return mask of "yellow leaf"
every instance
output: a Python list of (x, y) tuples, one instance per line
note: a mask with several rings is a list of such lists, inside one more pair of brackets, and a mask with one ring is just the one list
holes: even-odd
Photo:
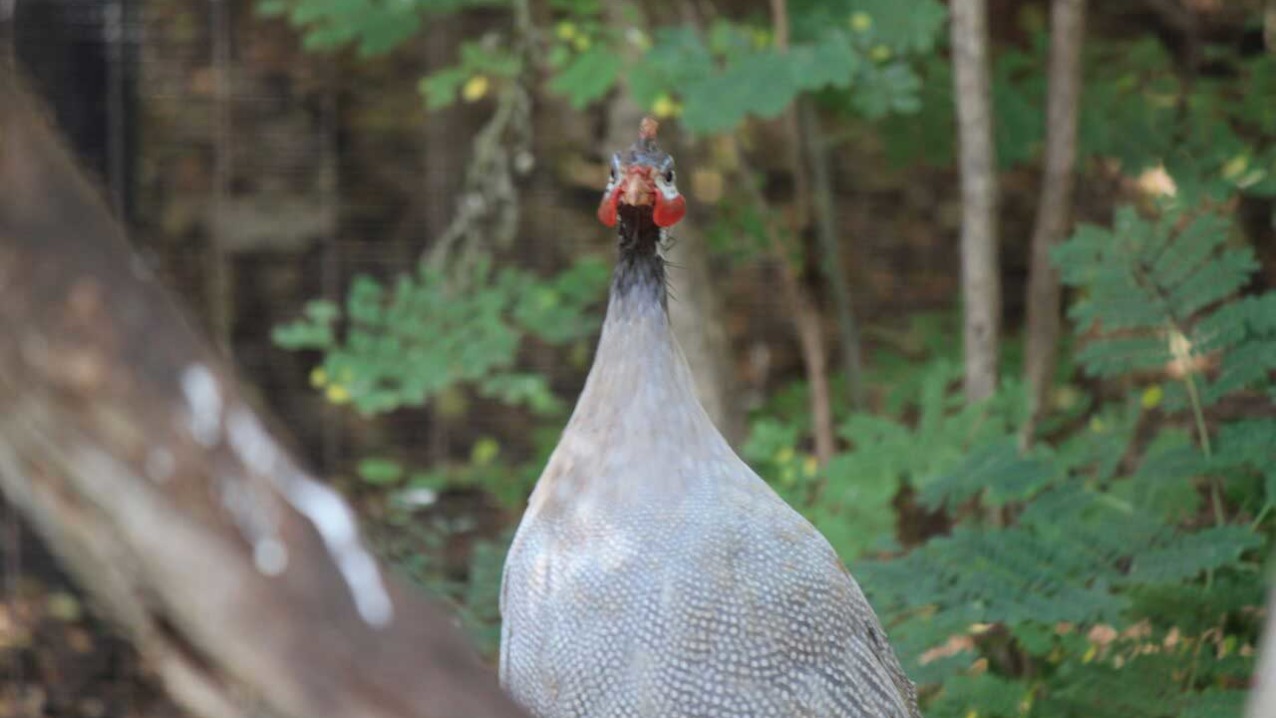
[(468, 409), (469, 404), (465, 393), (455, 386), (440, 390), (435, 399), (434, 407), (439, 416), (449, 418), (456, 418), (464, 415)]
[(462, 96), (465, 101), (470, 102), (474, 102), (480, 99), (486, 95), (489, 89), (490, 83), (488, 78), (484, 75), (479, 74), (472, 77), (466, 82), (462, 89)]
[(569, 41), (577, 35), (577, 28), (574, 23), (567, 21), (563, 21), (558, 24), (556, 28), (556, 34), (558, 38), (565, 41)]
[(1103, 432), (1105, 429), (1105, 425), (1102, 419), (1096, 416), (1090, 420), (1089, 428), (1092, 432), (1099, 433)]
[(1144, 390), (1141, 396), (1140, 403), (1144, 409), (1152, 409), (1160, 405), (1164, 397), (1164, 391), (1161, 385), (1157, 384), (1151, 386)]
[(815, 475), (818, 469), (818, 461), (813, 455), (807, 455), (803, 462), (803, 471), (806, 476), (811, 477)]
[(592, 46), (592, 41), (587, 35), (578, 35), (572, 39), (572, 46), (579, 52), (584, 52)]
[(850, 27), (857, 32), (864, 32), (871, 28), (873, 21), (871, 16), (867, 13), (861, 11), (853, 13), (850, 17)]
[(348, 390), (343, 386), (339, 384), (330, 384), (325, 391), (325, 396), (329, 402), (336, 405), (340, 405), (348, 403), (351, 398)]
[(1221, 173), (1224, 178), (1230, 180), (1240, 176), (1249, 167), (1249, 157), (1244, 154), (1240, 154), (1228, 161), (1223, 167)]
[(485, 437), (478, 440), (473, 446), (471, 452), (471, 462), (478, 466), (488, 466), (493, 462), (500, 452), (500, 445), (496, 440), (489, 437)]
[(1089, 648), (1083, 656), (1081, 661), (1084, 663), (1091, 663), (1097, 655), (1098, 650), (1098, 646), (1092, 643)]
[(791, 447), (782, 447), (776, 454), (774, 458), (776, 463), (785, 464), (789, 462), (794, 458), (795, 452)]
[(326, 371), (323, 367), (315, 367), (310, 373), (309, 378), (310, 384), (316, 388), (321, 388), (327, 384), (328, 378)]
[(652, 107), (652, 111), (659, 119), (664, 119), (675, 116), (681, 112), (681, 105), (666, 94), (661, 94), (655, 101)]
[(872, 60), (876, 62), (884, 62), (888, 60), (892, 57), (892, 52), (890, 48), (885, 45), (880, 44), (873, 47), (870, 51), (869, 55)]

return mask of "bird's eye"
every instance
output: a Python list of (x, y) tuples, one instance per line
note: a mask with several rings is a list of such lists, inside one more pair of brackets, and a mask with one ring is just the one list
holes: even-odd
[(667, 169), (663, 174), (663, 178), (666, 183), (672, 184), (675, 178), (675, 174), (673, 169)]
[(611, 159), (609, 178), (609, 182), (613, 183), (618, 180), (621, 168), (621, 159), (619, 153), (614, 153)]

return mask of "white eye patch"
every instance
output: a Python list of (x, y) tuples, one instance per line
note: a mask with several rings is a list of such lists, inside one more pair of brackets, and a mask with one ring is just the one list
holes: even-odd
[(665, 200), (672, 200), (678, 197), (680, 193), (677, 188), (674, 180), (676, 179), (672, 170), (668, 170), (668, 178), (667, 180), (664, 173), (653, 173), (655, 185)]

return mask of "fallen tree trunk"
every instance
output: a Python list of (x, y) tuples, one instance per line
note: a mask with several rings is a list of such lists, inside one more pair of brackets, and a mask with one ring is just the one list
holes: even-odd
[(360, 541), (353, 514), (337, 494), (302, 470), (245, 401), (230, 371), (183, 320), (161, 288), (131, 254), (121, 231), (28, 100), (8, 64), (0, 59), (0, 490), (25, 515), (108, 617), (117, 622), (160, 675), (168, 692), (195, 715), (218, 718), (252, 713), (294, 717), (521, 716), (442, 611), (382, 572)]

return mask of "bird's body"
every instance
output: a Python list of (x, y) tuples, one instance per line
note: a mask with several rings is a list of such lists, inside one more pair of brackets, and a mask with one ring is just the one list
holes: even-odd
[(869, 604), (826, 540), (735, 455), (696, 399), (691, 374), (671, 332), (665, 305), (664, 266), (658, 251), (660, 233), (648, 208), (621, 206), (621, 256), (594, 365), (574, 413), (533, 494), (507, 559), (502, 590), (501, 680), (511, 695), (537, 718), (795, 717), (908, 718), (918, 715), (912, 684), (906, 679)]

